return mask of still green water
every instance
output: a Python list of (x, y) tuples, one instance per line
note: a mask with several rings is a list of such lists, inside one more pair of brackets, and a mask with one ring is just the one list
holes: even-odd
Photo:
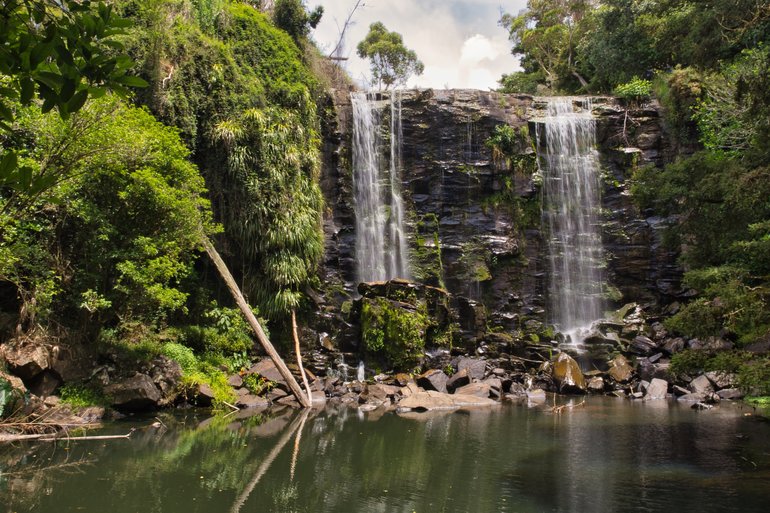
[(354, 409), (329, 409), (315, 412), (277, 411), (239, 419), (231, 417), (208, 419), (193, 414), (160, 416), (166, 428), (151, 427), (151, 422), (121, 421), (91, 434), (123, 433), (136, 428), (129, 440), (26, 443), (0, 447), (0, 511), (124, 513), (129, 512), (187, 513), (240, 512), (619, 512), (631, 511), (766, 512), (770, 509), (770, 424), (747, 414), (753, 409), (728, 404), (704, 413), (663, 401), (645, 403), (593, 397), (584, 404), (555, 415), (544, 406), (504, 405), (493, 409), (434, 414), (360, 414)]

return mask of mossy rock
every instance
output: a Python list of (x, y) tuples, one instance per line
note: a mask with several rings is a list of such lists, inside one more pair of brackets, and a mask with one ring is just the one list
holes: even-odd
[(363, 298), (361, 309), (361, 334), (364, 350), (369, 355), (383, 358), (386, 364), (397, 369), (407, 369), (416, 366), (422, 357), (426, 341), (427, 330), (431, 324), (424, 303), (416, 308), (406, 303), (380, 297), (378, 298)]

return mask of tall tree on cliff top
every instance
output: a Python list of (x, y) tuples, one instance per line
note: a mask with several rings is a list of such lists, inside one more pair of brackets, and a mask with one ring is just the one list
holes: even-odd
[(548, 86), (554, 88), (560, 82), (572, 77), (578, 80), (584, 88), (588, 83), (579, 73), (575, 58), (577, 45), (579, 41), (579, 23), (592, 7), (593, 2), (589, 0), (529, 0), (527, 8), (517, 15), (504, 14), (499, 23), (509, 31), (509, 39), (513, 42), (512, 54), (522, 57), (522, 66), (527, 73), (542, 73)]
[(404, 85), (413, 74), (421, 75), (424, 70), (424, 65), (417, 57), (415, 52), (405, 47), (402, 36), (395, 32), (388, 31), (382, 22), (371, 23), (367, 37), (357, 45), (357, 54), (362, 58), (370, 59), (370, 64), (372, 75), (372, 84), (376, 83), (379, 89), (385, 88), (386, 90), (391, 86)]

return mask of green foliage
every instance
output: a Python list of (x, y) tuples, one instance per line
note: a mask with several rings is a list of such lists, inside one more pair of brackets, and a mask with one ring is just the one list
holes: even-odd
[(693, 111), (696, 105), (701, 101), (703, 94), (703, 78), (702, 73), (694, 68), (677, 66), (670, 73), (658, 73), (653, 82), (653, 90), (663, 109), (663, 113), (669, 128), (678, 140), (690, 143), (697, 141), (698, 136), (697, 129), (693, 116)]
[(298, 307), (302, 296), (302, 289), (310, 280), (323, 251), (323, 239), (320, 222), (323, 199), (318, 183), (319, 161), (317, 136), (314, 130), (305, 126), (299, 115), (284, 109), (270, 108), (265, 110), (249, 110), (237, 121), (219, 123), (215, 129), (218, 138), (228, 148), (228, 171), (231, 177), (244, 185), (229, 202), (225, 212), (228, 234), (238, 242), (244, 258), (253, 262), (254, 275), (246, 277), (261, 311), (271, 316), (281, 316)]
[(11, 404), (13, 389), (11, 385), (6, 379), (0, 378), (0, 418), (2, 418), (5, 413), (5, 409)]
[(370, 67), (372, 75), (371, 81), (381, 89), (384, 85), (386, 90), (391, 86), (404, 85), (413, 74), (421, 75), (424, 70), (424, 65), (417, 57), (416, 53), (405, 46), (401, 35), (395, 32), (389, 32), (381, 22), (376, 22), (370, 25), (368, 34), (357, 46), (357, 53), (359, 57), (370, 60)]
[(93, 406), (105, 406), (109, 404), (109, 400), (104, 395), (101, 391), (92, 386), (85, 383), (69, 383), (62, 386), (57, 390), (62, 403), (75, 407), (81, 408)]
[(529, 73), (525, 72), (511, 72), (513, 73), (503, 75), (498, 82), (500, 86), (498, 91), (505, 93), (537, 94), (539, 85), (545, 83), (545, 78), (542, 73), (536, 72)]
[(738, 386), (747, 393), (753, 395), (765, 395), (770, 394), (770, 357), (756, 355), (740, 350), (717, 352), (702, 350), (688, 350), (673, 355), (671, 361), (670, 372), (675, 376), (689, 375), (693, 376), (704, 372), (715, 371), (736, 374)]
[(228, 371), (232, 374), (236, 374), (248, 370), (252, 363), (251, 357), (249, 356), (247, 351), (243, 351), (239, 353), (234, 353), (227, 359), (227, 363)]
[[(130, 87), (143, 87), (147, 85), (145, 81), (130, 74), (131, 60), (121, 53), (123, 48), (117, 37), (131, 23), (114, 15), (112, 5), (102, 2), (67, 0), (55, 2), (51, 0), (15, 0), (2, 3), (0, 11), (0, 78), (0, 133), (11, 131), (16, 118), (16, 109), (40, 101), (42, 113), (56, 108), (63, 119), (80, 110), (89, 98), (100, 98), (109, 89), (126, 96)], [(0, 155), (0, 186), (10, 188), (19, 194), (34, 197), (53, 186), (55, 180), (33, 176), (33, 167), (21, 164), (17, 152), (6, 148)]]
[(308, 12), (303, 4), (303, 0), (276, 0), (273, 11), (273, 18), (275, 25), (288, 33), (297, 43), (306, 38), (310, 30), (315, 28), (321, 20), (324, 11), (323, 6), (316, 7), (312, 12)]
[(424, 304), (413, 310), (406, 309), (385, 298), (364, 299), (362, 306), (361, 318), (362, 342), (367, 353), (384, 357), (389, 365), (396, 369), (409, 369), (414, 367), (423, 355), (427, 330), (430, 323)]
[(173, 342), (163, 344), (160, 350), (161, 354), (179, 363), (184, 373), (188, 374), (197, 371), (200, 365), (198, 359), (190, 348), (181, 344)]
[(276, 383), (256, 374), (248, 374), (243, 377), (243, 386), (249, 390), (253, 395), (261, 395), (273, 389)]
[(641, 79), (635, 76), (628, 82), (616, 86), (614, 90), (615, 95), (628, 102), (639, 102), (650, 99), (652, 92), (652, 85), (651, 81)]

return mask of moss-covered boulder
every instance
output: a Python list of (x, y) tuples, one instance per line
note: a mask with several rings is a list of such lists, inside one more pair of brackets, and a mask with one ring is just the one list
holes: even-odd
[(393, 280), (385, 282), (368, 282), (359, 285), (359, 291), (362, 295), (355, 309), (358, 313), (361, 330), (361, 347), (366, 356), (379, 361), (382, 365), (399, 370), (411, 369), (418, 366), (423, 356), (426, 346), (447, 346), (452, 344), (453, 320), (449, 307), (449, 295), (445, 290), (403, 280)]

